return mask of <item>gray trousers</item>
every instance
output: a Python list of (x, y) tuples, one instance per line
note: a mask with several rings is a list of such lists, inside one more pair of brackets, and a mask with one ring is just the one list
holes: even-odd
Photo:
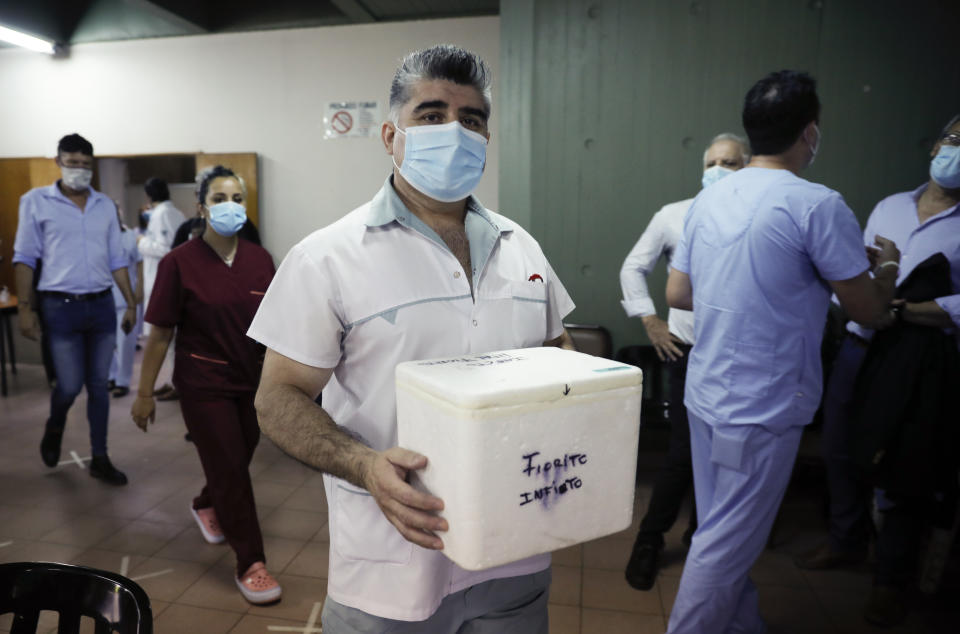
[(548, 634), (548, 602), (551, 572), (549, 568), (541, 572), (515, 577), (496, 579), (475, 585), (445, 597), (436, 612), (426, 620), (411, 622), (378, 617), (338, 603), (327, 597), (323, 608), (321, 619), (324, 634)]

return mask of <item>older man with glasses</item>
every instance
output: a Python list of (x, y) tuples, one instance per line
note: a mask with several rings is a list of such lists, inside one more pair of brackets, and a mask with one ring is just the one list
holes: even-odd
[[(896, 300), (891, 308), (902, 323), (948, 332), (956, 342), (956, 329), (960, 322), (960, 113), (943, 128), (930, 154), (929, 181), (913, 191), (894, 194), (879, 202), (869, 217), (864, 234), (865, 243), (872, 246), (875, 235), (882, 235), (894, 241), (903, 250), (897, 280), (898, 292), (903, 290), (905, 280), (924, 265), (929, 267), (931, 255), (942, 254), (948, 262), (951, 293), (924, 301)], [(854, 423), (862, 417), (863, 391), (877, 386), (862, 386), (864, 361), (877, 354), (873, 331), (851, 322), (835, 363), (825, 395), (823, 451), (827, 467), (830, 496), (829, 540), (796, 560), (799, 568), (824, 569), (859, 563), (866, 558), (870, 524), (870, 484), (865, 482), (854, 458), (854, 446), (863, 440), (863, 430)], [(917, 505), (914, 495), (899, 495), (882, 503), (884, 519), (878, 542), (878, 564), (874, 590), (863, 616), (879, 625), (893, 625), (905, 618), (903, 591), (913, 578), (922, 530), (931, 513), (930, 505)], [(956, 493), (956, 476), (942, 484), (949, 498)], [(905, 383), (890, 391), (906, 394), (917, 387)], [(925, 353), (914, 349), (914, 358)]]

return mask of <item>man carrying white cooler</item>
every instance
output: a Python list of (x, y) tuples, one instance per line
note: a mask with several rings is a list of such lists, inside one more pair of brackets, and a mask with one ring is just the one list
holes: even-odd
[[(395, 74), (390, 91), (390, 120), (382, 125), (381, 138), (394, 167), (374, 199), (295, 245), (279, 268), (248, 334), (268, 347), (256, 403), (262, 431), (291, 456), (324, 472), (330, 519), (330, 558), (328, 592), (321, 619), (325, 633), (393, 632), (546, 634), (551, 557), (544, 554), (474, 573), (460, 568), (441, 554), (447, 522), (436, 515), (444, 502), (407, 485), (407, 473), (426, 467), (428, 458), (397, 446), (394, 367), (404, 361), (543, 345), (574, 347), (561, 322), (574, 306), (535, 240), (516, 223), (485, 208), (472, 195), (484, 171), (491, 105), (489, 69), (475, 54), (446, 44), (408, 54)], [(323, 409), (313, 401), (323, 389)]]

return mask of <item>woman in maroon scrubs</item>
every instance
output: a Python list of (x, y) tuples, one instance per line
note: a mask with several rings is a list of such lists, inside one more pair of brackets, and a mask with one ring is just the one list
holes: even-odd
[(131, 411), (134, 422), (145, 431), (155, 415), (154, 384), (171, 339), (176, 331), (173, 385), (178, 389), (183, 417), (199, 455), (207, 484), (193, 501), (191, 513), (208, 543), (228, 542), (237, 555), (237, 587), (250, 603), (261, 604), (279, 600), (282, 589), (266, 569), (263, 541), (256, 512), (249, 465), (260, 436), (253, 402), (261, 371), (264, 349), (245, 334), (276, 271), (269, 252), (235, 235), (246, 219), (244, 183), (230, 170), (219, 165), (198, 175), (198, 208), (207, 225), (201, 237), (184, 243), (161, 259), (145, 319), (152, 327), (143, 358), (138, 394)]

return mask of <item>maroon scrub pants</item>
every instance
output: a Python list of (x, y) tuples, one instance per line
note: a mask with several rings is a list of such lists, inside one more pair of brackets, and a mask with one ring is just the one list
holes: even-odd
[(242, 575), (255, 561), (265, 562), (262, 534), (259, 526), (249, 468), (260, 434), (254, 404), (254, 393), (240, 394), (232, 397), (181, 391), (180, 403), (186, 426), (199, 455), (207, 483), (193, 502), (193, 509), (213, 507), (227, 542), (237, 555), (237, 575)]

